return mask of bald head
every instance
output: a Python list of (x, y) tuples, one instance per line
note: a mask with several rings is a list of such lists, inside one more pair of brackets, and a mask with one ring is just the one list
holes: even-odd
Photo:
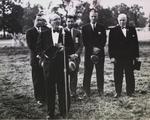
[(60, 16), (57, 14), (53, 13), (51, 14), (50, 14), (49, 18), (50, 22), (56, 20), (56, 19), (60, 19)]
[(118, 17), (118, 22), (121, 27), (125, 27), (127, 22), (127, 15), (125, 14), (119, 14)]
[(53, 28), (58, 27), (59, 27), (61, 23), (61, 19), (59, 15), (55, 14), (50, 14), (49, 21), (49, 22)]

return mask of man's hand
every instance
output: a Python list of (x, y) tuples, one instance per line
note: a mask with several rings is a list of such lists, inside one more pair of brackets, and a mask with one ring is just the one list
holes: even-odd
[(54, 45), (61, 50), (58, 51), (63, 51), (64, 50), (64, 46), (60, 43)]
[(36, 58), (41, 59), (40, 55), (37, 55)]
[(74, 59), (78, 58), (78, 54), (72, 54), (71, 53), (70, 58), (74, 60)]
[(44, 66), (44, 62), (41, 58), (39, 61), (39, 64), (42, 68)]
[[(39, 59), (38, 62), (39, 60), (39, 64), (42, 68), (44, 66), (44, 62), (43, 58), (39, 55), (35, 56)], [(44, 55), (47, 59), (48, 56), (46, 54), (46, 57), (44, 53)]]
[(115, 63), (116, 61), (116, 59), (114, 58), (112, 58), (110, 59), (111, 63)]
[(100, 48), (96, 47), (93, 47), (93, 54), (98, 54), (100, 52)]

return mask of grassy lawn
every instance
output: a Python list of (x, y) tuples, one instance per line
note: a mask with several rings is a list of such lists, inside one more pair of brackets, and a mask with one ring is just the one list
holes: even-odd
[[(90, 99), (84, 99), (80, 101), (72, 101), (71, 109), (68, 116), (69, 119), (123, 119), (146, 120), (150, 120), (150, 56), (149, 58), (150, 52), (150, 42), (140, 42), (140, 59), (142, 63), (141, 71), (135, 71), (136, 85), (136, 90), (135, 97), (127, 97), (125, 93), (125, 80), (123, 86), (123, 95), (119, 99), (113, 98), (115, 91), (113, 78), (112, 74), (113, 70), (113, 66), (110, 61), (107, 55), (105, 61), (105, 81), (104, 88), (105, 94), (102, 98), (98, 96), (96, 81), (95, 71), (94, 69), (91, 83), (91, 87), (92, 95)], [(5, 47), (0, 49), (0, 89), (1, 93), (0, 94), (0, 119), (44, 119), (46, 115), (46, 107), (39, 107), (36, 103), (34, 99), (33, 91), (33, 87), (31, 77), (31, 68), (29, 64), (29, 53), (27, 48), (11, 48)], [(80, 67), (78, 85), (77, 93), (80, 95), (83, 93), (82, 88), (83, 73), (84, 69), (83, 62), (83, 56), (82, 61)], [(58, 113), (58, 107), (56, 104), (56, 113)]]

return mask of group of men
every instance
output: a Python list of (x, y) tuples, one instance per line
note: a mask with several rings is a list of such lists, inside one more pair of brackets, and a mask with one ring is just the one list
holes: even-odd
[[(97, 84), (98, 92), (101, 97), (104, 93), (104, 69), (105, 53), (104, 49), (106, 42), (106, 32), (105, 27), (97, 22), (98, 18), (98, 12), (94, 9), (90, 9), (89, 15), (90, 23), (83, 26), (81, 32), (74, 28), (75, 19), (74, 16), (68, 15), (66, 19), (66, 28), (60, 27), (61, 23), (61, 19), (59, 15), (55, 14), (51, 14), (49, 20), (51, 27), (47, 27), (46, 21), (41, 14), (37, 15), (34, 22), (34, 27), (27, 31), (26, 37), (28, 46), (31, 52), (31, 56), (32, 76), (33, 81), (35, 98), (38, 104), (46, 103), (48, 110), (48, 118), (55, 118), (55, 107), (56, 91), (58, 96), (60, 115), (64, 118), (67, 114), (70, 108), (70, 104), (71, 98), (77, 98), (76, 89), (77, 87), (78, 73), (80, 61), (80, 56), (82, 52), (83, 46), (85, 47), (84, 59), (84, 76), (83, 81), (84, 97), (90, 97), (90, 85), (93, 68), (95, 66), (96, 70)], [(121, 95), (123, 76), (123, 71), (125, 71), (126, 83), (126, 90), (128, 96), (132, 96), (134, 92), (135, 88), (135, 84), (133, 64), (135, 60), (139, 57), (139, 49), (137, 36), (136, 31), (134, 27), (127, 26), (127, 16), (124, 14), (120, 14), (118, 17), (118, 25), (111, 29), (109, 35), (108, 50), (110, 57), (111, 62), (114, 63), (114, 79), (115, 83), (116, 93), (115, 97), (120, 97)]]

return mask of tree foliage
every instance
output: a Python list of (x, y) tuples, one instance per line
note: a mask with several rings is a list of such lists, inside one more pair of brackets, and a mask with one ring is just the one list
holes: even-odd
[(7, 17), (8, 23), (7, 22), (8, 30), (9, 32), (13, 33), (17, 33), (22, 32), (22, 22), (23, 18), (22, 17), (24, 13), (24, 12), (23, 8), (19, 5), (14, 5), (12, 6), (11, 15), (10, 13)]
[[(100, 5), (98, 4), (97, 0), (93, 0), (93, 2), (89, 3), (86, 1), (81, 0), (77, 0), (78, 2), (78, 4), (74, 3), (76, 2), (72, 0), (63, 0), (61, 1), (63, 2), (58, 5), (51, 8), (51, 12), (54, 12), (60, 15), (61, 16), (63, 21), (65, 21), (64, 18), (66, 14), (68, 12), (68, 14), (71, 10), (75, 9), (75, 11), (74, 13), (78, 20), (79, 21), (81, 20), (82, 25), (83, 25), (89, 22), (89, 11), (91, 8), (91, 6), (98, 10), (99, 16), (98, 22), (99, 22), (105, 25), (105, 27), (106, 27), (118, 24), (117, 23), (117, 18), (118, 14), (123, 13), (127, 14), (129, 24), (133, 25), (137, 27), (143, 27), (145, 26), (147, 22), (147, 18), (144, 17), (144, 13), (142, 11), (142, 7), (136, 4), (130, 7), (123, 3), (122, 3), (111, 8), (105, 8), (105, 9)], [(8, 32), (15, 33), (24, 32), (29, 28), (33, 26), (33, 21), (35, 17), (35, 15), (39, 12), (39, 8), (41, 9), (43, 8), (39, 5), (34, 5), (32, 8), (29, 2), (26, 7), (22, 8), (23, 7), (18, 4), (22, 4), (22, 0), (1, 0), (0, 3), (0, 30), (3, 29), (4, 33), (4, 37), (5, 35), (5, 31), (10, 31)], [(71, 7), (67, 10), (66, 7), (68, 6), (71, 1), (73, 3), (73, 7)], [(66, 5), (65, 3), (66, 1), (67, 3)]]
[[(102, 23), (106, 27), (114, 25), (118, 24), (117, 23), (117, 17), (120, 13), (124, 13), (127, 14), (128, 18), (128, 22), (133, 25), (137, 27), (144, 27), (147, 19), (144, 17), (144, 13), (142, 11), (142, 7), (136, 4), (130, 7), (123, 3), (122, 3), (111, 8), (104, 8), (98, 4), (97, 0), (93, 0), (93, 4), (86, 1), (84, 2), (79, 0), (80, 2), (80, 3), (77, 7), (76, 5), (75, 15), (82, 20), (83, 25), (89, 22), (89, 11), (91, 8), (91, 6), (98, 10), (98, 14), (99, 12), (99, 17), (98, 22)], [(53, 8), (52, 11), (55, 11), (55, 13), (59, 13), (58, 10), (60, 7), (61, 9), (63, 5), (60, 5)], [(70, 3), (70, 0), (69, 1)]]
[(113, 15), (117, 22), (117, 18), (118, 14), (123, 13), (127, 14), (128, 18), (128, 22), (133, 24), (137, 27), (144, 27), (146, 23), (146, 19), (147, 20), (144, 16), (144, 13), (140, 10), (142, 10), (142, 7), (136, 4), (132, 5), (134, 6), (128, 7), (126, 4), (122, 3), (119, 5), (115, 5), (117, 6), (112, 7), (111, 12), (112, 10)]
[(23, 12), (23, 8), (19, 5), (13, 4), (15, 3), (10, 0), (1, 0), (0, 3), (1, 18), (0, 22), (1, 21), (0, 27), (3, 29), (4, 33), (4, 38), (5, 36), (5, 32), (8, 31), (12, 33), (17, 33), (22, 32), (22, 27), (21, 23)]
[(38, 5), (34, 5), (32, 8), (29, 2), (28, 5), (28, 6), (24, 8), (24, 12), (22, 24), (23, 28), (23, 32), (25, 32), (25, 31), (33, 26), (35, 17), (36, 15), (39, 11), (39, 6)]

